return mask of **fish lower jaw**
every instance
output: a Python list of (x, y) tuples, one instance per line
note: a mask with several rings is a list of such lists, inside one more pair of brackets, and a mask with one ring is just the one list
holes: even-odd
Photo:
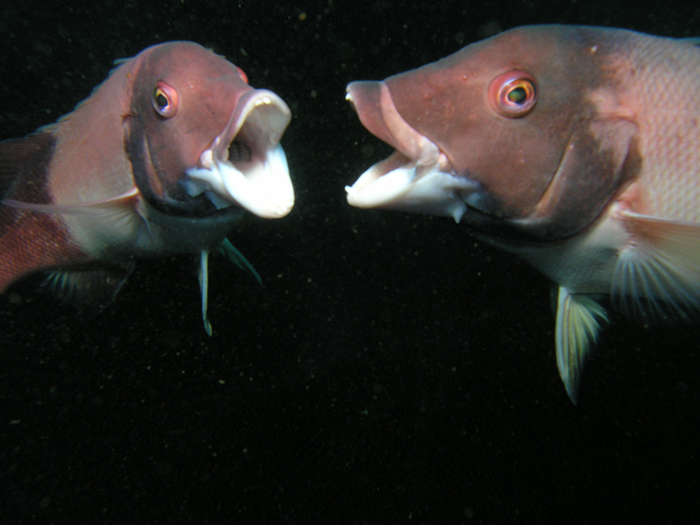
[(226, 160), (219, 160), (205, 151), (200, 159), (200, 167), (186, 171), (189, 178), (186, 185), (189, 195), (195, 195), (207, 191), (212, 193), (218, 201), (239, 206), (263, 218), (280, 218), (286, 216), (291, 210), (295, 201), (294, 192), (290, 178), (285, 154), (281, 146), (277, 145), (265, 154), (262, 159), (253, 159), (249, 162), (233, 163)]
[(467, 209), (469, 197), (477, 188), (476, 183), (446, 170), (446, 162), (442, 157), (432, 164), (424, 165), (396, 151), (388, 158), (376, 164), (363, 173), (352, 186), (346, 186), (347, 200), (350, 205), (361, 208), (383, 208), (434, 215), (453, 217), (458, 223)]

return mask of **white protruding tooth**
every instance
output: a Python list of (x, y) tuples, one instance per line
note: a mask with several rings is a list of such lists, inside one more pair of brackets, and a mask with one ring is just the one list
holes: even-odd
[(210, 148), (201, 153), (200, 159), (200, 163), (203, 168), (208, 169), (212, 169), (215, 163), (214, 160), (213, 152)]

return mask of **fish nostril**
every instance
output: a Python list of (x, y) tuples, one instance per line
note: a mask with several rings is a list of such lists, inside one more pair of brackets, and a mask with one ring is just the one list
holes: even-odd
[(252, 149), (243, 143), (237, 141), (233, 141), (228, 148), (228, 160), (233, 163), (236, 162), (250, 162), (252, 159)]

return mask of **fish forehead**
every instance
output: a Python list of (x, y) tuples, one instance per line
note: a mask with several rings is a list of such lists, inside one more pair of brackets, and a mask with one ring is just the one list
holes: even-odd
[(145, 63), (144, 68), (149, 69), (163, 78), (169, 77), (209, 79), (224, 76), (239, 76), (235, 65), (221, 56), (194, 42), (182, 41), (175, 41), (156, 45), (142, 51)]
[[(135, 82), (135, 96), (144, 98), (150, 104), (150, 96), (157, 82), (161, 81), (177, 89), (180, 97), (178, 112), (187, 110), (192, 106), (206, 104), (216, 109), (210, 110), (208, 117), (217, 116), (223, 119), (228, 119), (229, 114), (241, 94), (252, 89), (242, 79), (236, 66), (222, 57), (193, 42), (168, 42), (143, 51), (144, 59), (139, 68)], [(227, 114), (221, 116), (220, 111)]]
[[(469, 45), (446, 57), (418, 68), (389, 77), (387, 83), (395, 82), (403, 76), (422, 74), (427, 77), (437, 75), (435, 85), (441, 84), (439, 76), (443, 73), (458, 80), (460, 85), (477, 84), (481, 76), (510, 69), (539, 70), (539, 74), (553, 76), (565, 74), (574, 69), (578, 71), (584, 69), (591, 75), (582, 80), (588, 86), (593, 87), (614, 78), (614, 72), (608, 72), (602, 66), (610, 53), (617, 53), (632, 46), (639, 37), (657, 38), (627, 30), (588, 26), (537, 25), (518, 27)], [(583, 62), (570, 62), (574, 58), (583, 59)]]
[[(387, 78), (386, 82), (398, 111), (407, 122), (418, 131), (448, 143), (451, 138), (458, 136), (465, 125), (480, 118), (491, 118), (494, 124), (511, 124), (515, 126), (526, 121), (546, 121), (545, 131), (561, 132), (567, 118), (575, 111), (582, 111), (574, 105), (581, 102), (585, 93), (603, 86), (616, 87), (616, 74), (607, 67), (610, 54), (618, 50), (627, 32), (602, 28), (544, 25), (517, 28), (470, 45), (447, 57), (419, 68)], [(536, 111), (524, 119), (498, 119), (488, 105), (487, 94), (490, 83), (497, 75), (515, 69), (525, 70), (535, 75), (539, 89), (539, 99)], [(556, 108), (556, 118), (546, 111)]]

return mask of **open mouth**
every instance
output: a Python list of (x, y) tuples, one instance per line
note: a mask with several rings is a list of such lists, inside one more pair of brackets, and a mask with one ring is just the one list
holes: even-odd
[(346, 186), (348, 204), (362, 208), (383, 208), (453, 217), (458, 223), (467, 210), (469, 202), (478, 196), (479, 183), (455, 173), (447, 156), (430, 140), (416, 131), (400, 116), (393, 103), (387, 85), (383, 82), (354, 82), (348, 85), (346, 98), (352, 105), (364, 126), (374, 135), (396, 148), (394, 154), (366, 170), (352, 186)]
[(268, 90), (251, 90), (242, 96), (223, 131), (200, 156), (197, 167), (187, 171), (189, 178), (186, 184), (187, 192), (193, 196), (206, 192), (217, 207), (222, 208), (235, 204), (263, 218), (279, 218), (289, 214), (294, 204), (294, 193), (284, 152), (279, 142), (291, 118), (290, 110), (281, 98)]

